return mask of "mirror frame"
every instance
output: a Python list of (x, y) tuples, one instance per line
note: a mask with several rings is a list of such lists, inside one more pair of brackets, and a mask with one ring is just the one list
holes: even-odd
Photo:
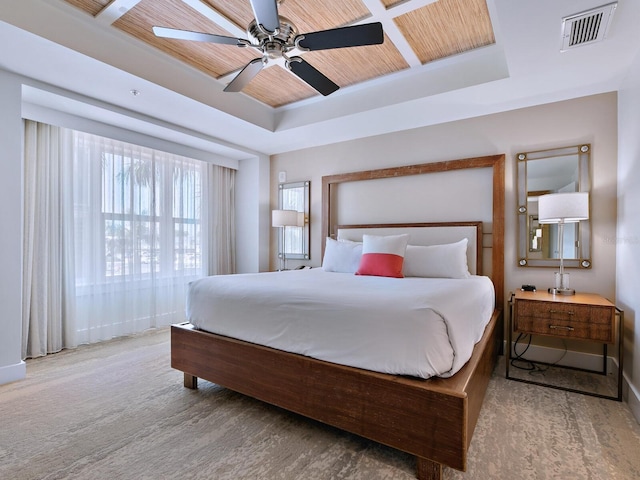
[[(284, 227), (285, 229), (296, 228), (302, 228), (302, 253), (297, 253), (285, 252), (286, 259), (309, 260), (310, 256), (310, 181), (301, 181), (303, 182), (280, 183), (278, 187), (278, 209), (293, 209), (298, 211), (304, 213), (305, 222), (303, 227)], [(286, 189), (303, 189), (303, 205), (299, 205), (293, 206), (284, 204), (284, 194)], [(282, 235), (278, 235), (278, 258), (282, 260), (283, 254)]]
[[(578, 191), (589, 193), (591, 188), (590, 169), (591, 144), (582, 144), (581, 145), (552, 149), (529, 152), (523, 152), (516, 154), (517, 167), (518, 227), (518, 239), (517, 264), (521, 267), (559, 267), (560, 259), (551, 259), (529, 258), (529, 230), (527, 202), (528, 193), (527, 184), (527, 162), (547, 158), (574, 155), (578, 155)], [(570, 259), (565, 258), (563, 262), (565, 268), (591, 268), (592, 264), (591, 255), (591, 219), (579, 222), (578, 233), (578, 258)]]

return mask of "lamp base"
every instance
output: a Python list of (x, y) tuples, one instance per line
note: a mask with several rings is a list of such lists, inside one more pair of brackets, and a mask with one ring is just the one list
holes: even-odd
[(556, 287), (552, 287), (548, 289), (548, 293), (555, 295), (575, 295), (575, 289)]

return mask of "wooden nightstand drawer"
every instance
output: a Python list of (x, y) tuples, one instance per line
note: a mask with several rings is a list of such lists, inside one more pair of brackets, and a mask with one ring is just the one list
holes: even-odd
[(517, 315), (528, 316), (541, 318), (571, 321), (588, 321), (591, 313), (591, 307), (587, 305), (559, 304), (551, 302), (535, 301), (519, 300), (517, 303)]
[(610, 343), (614, 342), (615, 307), (552, 301), (533, 300), (517, 298), (515, 302), (515, 313), (513, 321), (515, 332), (571, 338)]
[(515, 319), (514, 326), (514, 331), (520, 333), (527, 333), (588, 340), (609, 343), (613, 342), (613, 327), (612, 323), (600, 323), (569, 320), (518, 315)]

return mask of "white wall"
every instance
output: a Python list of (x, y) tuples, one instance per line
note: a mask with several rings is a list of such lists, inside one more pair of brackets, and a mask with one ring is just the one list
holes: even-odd
[(638, 313), (640, 309), (640, 94), (640, 56), (637, 56), (619, 93), (618, 109), (619, 137), (618, 180), (618, 226), (615, 241), (617, 248), (617, 303), (625, 312), (625, 375), (630, 387), (629, 391), (625, 393), (636, 418), (640, 421), (640, 346), (640, 317)]
[(239, 169), (236, 176), (236, 265), (237, 273), (252, 273), (269, 270), (269, 244), (270, 226), (269, 203), (269, 169), (270, 165), (268, 156), (262, 156), (251, 159), (239, 161)]
[[(579, 291), (599, 293), (613, 300), (615, 296), (615, 244), (609, 240), (615, 233), (616, 209), (617, 109), (615, 92), (438, 125), (276, 155), (272, 157), (271, 176), (271, 192), (272, 204), (277, 198), (277, 171), (287, 171), (287, 181), (311, 180), (311, 240), (312, 248), (310, 265), (320, 265), (321, 215), (321, 176), (348, 172), (504, 153), (506, 157), (505, 268), (505, 294), (525, 283), (545, 288), (553, 282), (553, 269), (518, 267), (516, 263), (516, 244), (517, 230), (515, 153), (587, 143), (592, 143), (592, 222), (593, 268), (589, 270), (571, 269), (571, 285)], [(275, 266), (275, 251), (271, 250), (271, 263)], [(418, 212), (412, 215), (412, 221), (420, 221)], [(462, 198), (461, 202), (473, 202), (473, 198)], [(417, 209), (439, 207), (419, 205)], [(277, 240), (272, 233), (272, 244)]]
[[(509, 293), (523, 284), (533, 284), (543, 289), (552, 285), (554, 268), (517, 267), (517, 196), (515, 158), (516, 153), (588, 143), (592, 144), (591, 189), (592, 254), (593, 269), (570, 269), (572, 287), (579, 291), (599, 293), (612, 301), (616, 301), (616, 247), (621, 248), (621, 241), (616, 242), (618, 134), (617, 127), (617, 93), (608, 93), (395, 133), (272, 156), (271, 199), (277, 199), (277, 171), (287, 171), (287, 181), (311, 180), (311, 220), (312, 248), (310, 265), (321, 265), (321, 177), (326, 175), (495, 154), (506, 153), (505, 218), (505, 299), (509, 299)], [(625, 355), (627, 361), (635, 363), (624, 370), (635, 372), (634, 385), (640, 385), (640, 354), (636, 355), (640, 328), (633, 328), (633, 306), (637, 306), (640, 265), (638, 214), (639, 198), (632, 186), (640, 184), (640, 168), (636, 159), (640, 154), (640, 144), (637, 133), (640, 129), (640, 72), (628, 82), (634, 87), (624, 111), (635, 120), (626, 130), (626, 136), (634, 139), (632, 146), (625, 147), (628, 158), (624, 161), (627, 167), (634, 166), (635, 171), (620, 173), (630, 176), (627, 182), (621, 179), (622, 203), (621, 217), (626, 237), (635, 240), (624, 245), (625, 256), (618, 259), (618, 268), (629, 271), (621, 275), (626, 279), (618, 284), (626, 293), (618, 298), (631, 316), (627, 324), (627, 335)], [(441, 207), (437, 205), (417, 205), (414, 212), (404, 212), (405, 217), (398, 221), (420, 221), (420, 209)], [(591, 344), (570, 346), (579, 350), (596, 346)], [(475, 201), (472, 197), (459, 199), (462, 204)], [(272, 248), (270, 261), (275, 265), (275, 252)], [(272, 234), (272, 246), (277, 241)]]
[(0, 384), (24, 378), (26, 373), (25, 365), (21, 360), (21, 338), (22, 242), (22, 150), (21, 83), (18, 78), (0, 70), (0, 166), (2, 173), (0, 177), (0, 191), (2, 195), (0, 205), (0, 222), (2, 229), (0, 236), (0, 304)]
[(84, 118), (26, 102), (22, 102), (22, 118), (85, 132), (162, 151), (195, 159), (234, 169), (239, 169), (238, 160), (223, 157), (222, 155), (183, 145), (162, 138), (162, 132), (158, 131), (155, 137), (101, 122)]

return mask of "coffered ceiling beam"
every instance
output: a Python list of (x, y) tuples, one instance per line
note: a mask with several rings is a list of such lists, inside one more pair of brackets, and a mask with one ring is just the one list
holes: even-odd
[(412, 0), (401, 3), (394, 7), (386, 8), (380, 0), (362, 0), (371, 13), (373, 18), (366, 21), (379, 21), (383, 24), (383, 29), (387, 37), (391, 40), (410, 67), (414, 67), (421, 66), (421, 62), (409, 43), (399, 29), (393, 18), (427, 5), (433, 3), (438, 0)]
[(116, 21), (128, 11), (137, 5), (142, 0), (114, 0), (103, 8), (95, 17), (96, 21), (105, 25), (110, 25)]
[(209, 5), (199, 0), (182, 0), (182, 2), (186, 4), (208, 19), (220, 26), (230, 34), (230, 36), (241, 38), (247, 38), (247, 32), (245, 28), (239, 26), (226, 17)]

